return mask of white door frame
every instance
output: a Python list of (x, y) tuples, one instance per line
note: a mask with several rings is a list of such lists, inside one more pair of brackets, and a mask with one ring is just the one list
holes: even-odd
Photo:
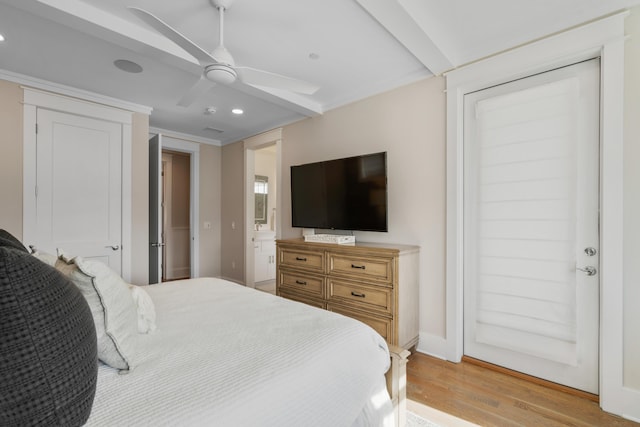
[(200, 147), (199, 143), (185, 140), (167, 133), (161, 133), (161, 151), (165, 149), (190, 154), (190, 219), (191, 239), (190, 243), (191, 257), (191, 278), (199, 277), (199, 265), (200, 255), (199, 232), (200, 228), (199, 209), (200, 177), (199, 167), (200, 163), (199, 156)]
[[(276, 144), (276, 194), (282, 194), (280, 190), (281, 180), (281, 158), (282, 128), (278, 128), (249, 138), (244, 141), (245, 194), (245, 255), (244, 259), (245, 273), (245, 286), (255, 288), (255, 272), (254, 268), (255, 258), (253, 237), (255, 209), (254, 184), (255, 166), (255, 150)], [(281, 202), (281, 196), (276, 199), (276, 212), (275, 221), (276, 239), (279, 238), (281, 231), (280, 221), (282, 209)]]
[(447, 360), (460, 361), (463, 353), (463, 137), (463, 99), (465, 94), (495, 85), (595, 57), (601, 57), (601, 135), (601, 171), (600, 186), (601, 238), (600, 363), (600, 405), (604, 410), (621, 415), (634, 413), (633, 407), (640, 401), (640, 393), (623, 387), (623, 261), (623, 170), (624, 34), (624, 19), (629, 12), (622, 12), (603, 19), (495, 56), (447, 74), (447, 191), (446, 340)]
[(24, 87), (23, 130), (23, 239), (26, 243), (35, 238), (34, 233), (36, 229), (36, 198), (35, 194), (36, 180), (36, 140), (37, 108), (44, 108), (81, 116), (118, 123), (122, 125), (122, 238), (121, 245), (122, 257), (121, 274), (125, 281), (131, 281), (132, 263), (132, 241), (131, 216), (132, 202), (131, 198), (132, 190), (131, 170), (132, 126), (133, 112), (114, 108), (35, 89)]

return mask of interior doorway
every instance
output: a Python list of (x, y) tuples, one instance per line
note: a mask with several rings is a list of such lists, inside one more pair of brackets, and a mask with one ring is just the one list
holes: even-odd
[(280, 156), (281, 130), (279, 129), (256, 136), (245, 141), (245, 173), (246, 185), (245, 189), (246, 203), (245, 219), (246, 223), (245, 270), (245, 285), (251, 287), (275, 294), (275, 268), (276, 260), (275, 241), (279, 233), (279, 203), (278, 190), (280, 183)]
[(157, 134), (149, 140), (149, 284), (199, 276), (199, 144), (161, 134)]
[(190, 190), (190, 154), (167, 150), (162, 150), (162, 235), (164, 244), (162, 252), (162, 281), (178, 280), (191, 277), (190, 222), (191, 213)]
[(254, 275), (255, 289), (264, 290), (275, 294), (275, 257), (276, 253), (275, 240), (276, 229), (275, 224), (277, 195), (276, 180), (276, 144), (255, 150), (254, 161), (255, 166), (254, 173)]

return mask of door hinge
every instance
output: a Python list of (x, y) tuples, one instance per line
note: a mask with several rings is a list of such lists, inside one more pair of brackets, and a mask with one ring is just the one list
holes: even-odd
[(38, 125), (36, 122), (35, 127), (35, 133), (38, 134)]
[(38, 187), (36, 184), (35, 189), (35, 196), (37, 199), (38, 195)]

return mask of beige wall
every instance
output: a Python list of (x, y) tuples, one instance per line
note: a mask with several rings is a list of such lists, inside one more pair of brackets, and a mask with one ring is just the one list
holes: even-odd
[[(199, 187), (200, 207), (199, 211), (200, 223), (200, 276), (207, 277), (216, 277), (221, 275), (221, 182), (221, 159), (222, 151), (221, 147), (200, 144), (200, 178)], [(213, 226), (209, 229), (204, 229), (204, 222), (210, 222)]]
[[(290, 165), (382, 151), (388, 152), (389, 233), (355, 232), (358, 240), (420, 245), (421, 249), (420, 260), (420, 331), (443, 338), (445, 334), (445, 101), (443, 78), (431, 78), (330, 111), (321, 116), (306, 119), (283, 128), (280, 190), (278, 194), (283, 238), (300, 236), (302, 230), (291, 228), (290, 203)], [(244, 161), (243, 142), (223, 146), (222, 184), (222, 239), (224, 250), (222, 256), (222, 276), (243, 282), (244, 276), (244, 200)], [(231, 229), (232, 220), (236, 222), (236, 230)], [(235, 260), (236, 269), (230, 268)]]
[(626, 41), (625, 52), (625, 87), (624, 150), (624, 294), (624, 385), (640, 391), (640, 311), (638, 307), (640, 300), (640, 271), (637, 264), (640, 259), (640, 99), (640, 7), (635, 7), (625, 23), (626, 33), (631, 37)]
[(237, 143), (225, 145), (222, 149), (222, 190), (221, 205), (222, 209), (221, 216), (221, 239), (222, 243), (221, 272), (221, 277), (244, 284), (244, 249), (245, 245), (244, 238), (244, 219), (245, 215), (244, 208), (244, 145), (242, 141)]
[(280, 187), (282, 231), (283, 238), (300, 236), (302, 230), (291, 228), (290, 201), (290, 165), (383, 151), (387, 151), (389, 233), (356, 232), (356, 240), (420, 245), (420, 332), (444, 338), (445, 332), (445, 99), (443, 78), (431, 78), (330, 111), (321, 116), (304, 120), (283, 128), (281, 183)]
[(0, 220), (0, 228), (7, 230), (18, 238), (22, 240), (23, 194), (22, 180), (23, 172), (23, 131), (22, 127), (23, 117), (23, 110), (22, 106), (23, 92), (18, 84), (0, 80)]
[(148, 284), (149, 260), (149, 224), (149, 169), (148, 165), (149, 149), (148, 137), (149, 129), (149, 116), (145, 114), (134, 113), (132, 127), (132, 263), (131, 282), (137, 284)]

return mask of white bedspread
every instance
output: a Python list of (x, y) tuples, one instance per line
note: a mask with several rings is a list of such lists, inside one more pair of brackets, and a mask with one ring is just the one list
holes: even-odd
[(151, 335), (140, 335), (142, 360), (132, 372), (122, 375), (110, 367), (100, 366), (95, 401), (88, 425), (113, 426), (323, 426), (379, 425), (393, 421), (391, 404), (384, 388), (384, 374), (389, 366), (389, 354), (385, 341), (366, 325), (343, 316), (284, 299), (223, 280), (208, 278), (174, 282), (146, 287), (154, 302), (157, 314), (157, 330)]

